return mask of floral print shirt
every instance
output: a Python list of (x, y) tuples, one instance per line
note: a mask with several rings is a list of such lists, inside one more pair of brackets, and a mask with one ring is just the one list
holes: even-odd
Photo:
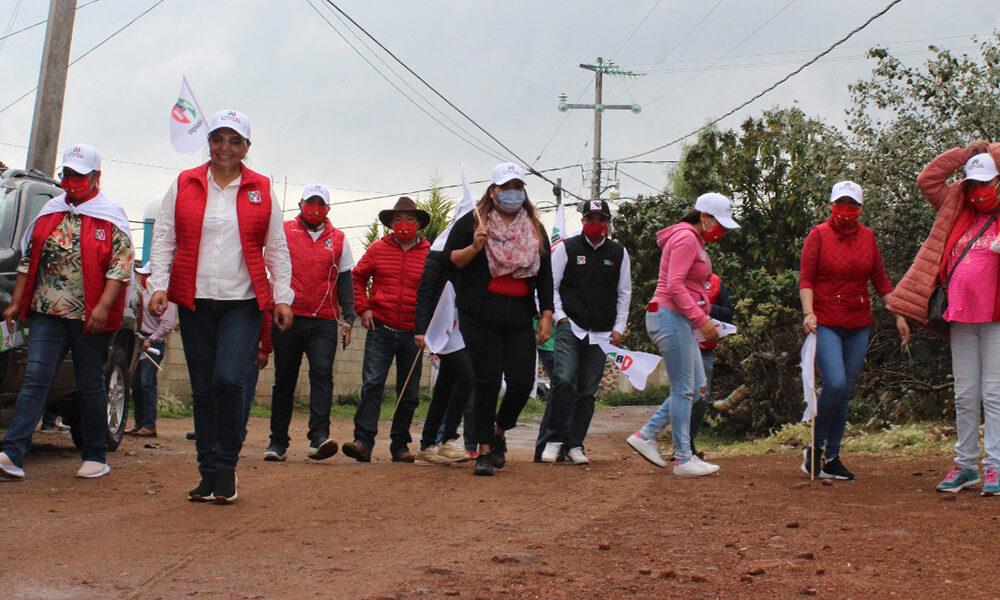
[[(31, 306), (33, 312), (74, 320), (85, 320), (86, 316), (80, 244), (81, 216), (67, 212), (65, 217), (49, 236), (43, 246)], [(112, 237), (112, 259), (105, 274), (106, 278), (126, 282), (130, 281), (133, 262), (133, 251), (129, 236), (114, 226)], [(27, 275), (35, 248), (30, 244), (16, 270)]]

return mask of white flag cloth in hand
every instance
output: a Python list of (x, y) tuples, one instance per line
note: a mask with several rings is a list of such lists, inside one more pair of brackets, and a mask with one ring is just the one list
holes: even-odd
[(816, 406), (817, 400), (816, 396), (815, 377), (816, 333), (809, 333), (806, 338), (801, 349), (801, 360), (800, 365), (802, 373), (803, 393), (806, 407), (801, 421), (810, 421), (816, 413)]
[(461, 180), (462, 184), (463, 194), (461, 201), (455, 207), (453, 213), (453, 219), (443, 231), (436, 237), (434, 242), (431, 247), (431, 251), (443, 251), (446, 242), (453, 226), (456, 221), (474, 208), (475, 202), (474, 202), (464, 168), (464, 164), (460, 163)]
[[(720, 339), (737, 333), (737, 329), (735, 325), (714, 319), (711, 320), (715, 327)], [(704, 335), (698, 327), (693, 331), (697, 342), (705, 342)]]
[(564, 204), (560, 202), (557, 207), (555, 219), (550, 238), (550, 248), (553, 253), (558, 245), (563, 242), (566, 236), (566, 228)]
[(601, 341), (597, 343), (626, 377), (633, 387), (639, 390), (645, 389), (647, 379), (661, 360), (660, 356), (648, 353), (628, 350), (614, 346), (608, 341)]
[(182, 86), (177, 99), (171, 111), (170, 122), (171, 143), (177, 151), (188, 154), (192, 154), (204, 146), (207, 141), (208, 125), (204, 114), (196, 100), (185, 78), (182, 78)]

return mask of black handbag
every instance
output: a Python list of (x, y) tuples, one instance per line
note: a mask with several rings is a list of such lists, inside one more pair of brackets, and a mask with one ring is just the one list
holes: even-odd
[(999, 209), (969, 242), (944, 281), (936, 285), (929, 299), (928, 306), (928, 325), (933, 331), (944, 332), (949, 329), (949, 323), (943, 318), (948, 306), (947, 289), (955, 270), (971, 249), (975, 243), (995, 221), (1000, 213)]

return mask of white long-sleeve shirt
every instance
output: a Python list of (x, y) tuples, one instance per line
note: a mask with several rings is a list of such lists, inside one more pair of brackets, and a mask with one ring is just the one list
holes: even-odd
[[(631, 297), (631, 284), (630, 261), (627, 250), (623, 248), (623, 255), (617, 288), (616, 320), (613, 327), (613, 331), (624, 333), (627, 322)], [(554, 313), (553, 318), (556, 323), (565, 318), (569, 318), (563, 309), (559, 290), (568, 260), (568, 255), (565, 248), (565, 243), (561, 243), (553, 250), (552, 261)], [(588, 337), (591, 344), (609, 340), (612, 332), (591, 332), (583, 329), (570, 319), (570, 325), (575, 336), (581, 340)], [(595, 245), (591, 243), (589, 239), (584, 236), (584, 240), (595, 249), (604, 244), (605, 240)]]
[[(200, 242), (195, 297), (218, 300), (247, 300), (255, 297), (252, 281), (243, 253), (239, 232), (236, 200), (241, 178), (238, 177), (223, 189), (218, 187), (209, 168), (207, 178), (208, 186), (202, 234)], [(148, 289), (152, 292), (167, 291), (176, 250), (175, 211), (177, 196), (177, 181), (175, 180), (164, 196), (155, 225), (150, 257), (151, 274), (148, 281)], [(280, 203), (276, 201), (271, 189), (271, 211), (264, 251), (264, 260), (269, 276), (273, 297), (276, 304), (291, 304), (295, 298), (291, 285), (291, 264), (285, 237)]]

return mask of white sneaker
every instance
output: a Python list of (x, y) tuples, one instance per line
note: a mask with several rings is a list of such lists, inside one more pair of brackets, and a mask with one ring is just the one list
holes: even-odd
[(682, 464), (676, 464), (673, 469), (673, 475), (679, 477), (695, 477), (711, 475), (715, 473), (719, 470), (719, 466), (706, 462), (694, 455), (690, 460)]
[(559, 452), (562, 446), (561, 442), (547, 442), (541, 455), (541, 461), (545, 463), (555, 463), (557, 460)]
[(438, 455), (441, 457), (446, 459), (450, 462), (461, 462), (468, 461), (468, 456), (462, 444), (457, 439), (453, 439), (438, 446)]
[(100, 478), (112, 472), (110, 466), (104, 463), (93, 461), (84, 461), (79, 470), (76, 476), (79, 478)]
[(25, 473), (23, 469), (15, 465), (6, 453), (0, 452), (0, 477), (15, 480), (21, 480), (25, 478)]
[(419, 451), (415, 456), (415, 462), (426, 464), (446, 464), (452, 462), (440, 454), (440, 445), (432, 445), (423, 450)]
[(588, 458), (584, 453), (582, 447), (572, 447), (567, 454), (567, 461), (573, 464), (589, 464), (590, 462)]
[(626, 441), (634, 449), (644, 458), (659, 467), (668, 467), (667, 463), (660, 454), (655, 440), (645, 440), (636, 433), (629, 436)]

